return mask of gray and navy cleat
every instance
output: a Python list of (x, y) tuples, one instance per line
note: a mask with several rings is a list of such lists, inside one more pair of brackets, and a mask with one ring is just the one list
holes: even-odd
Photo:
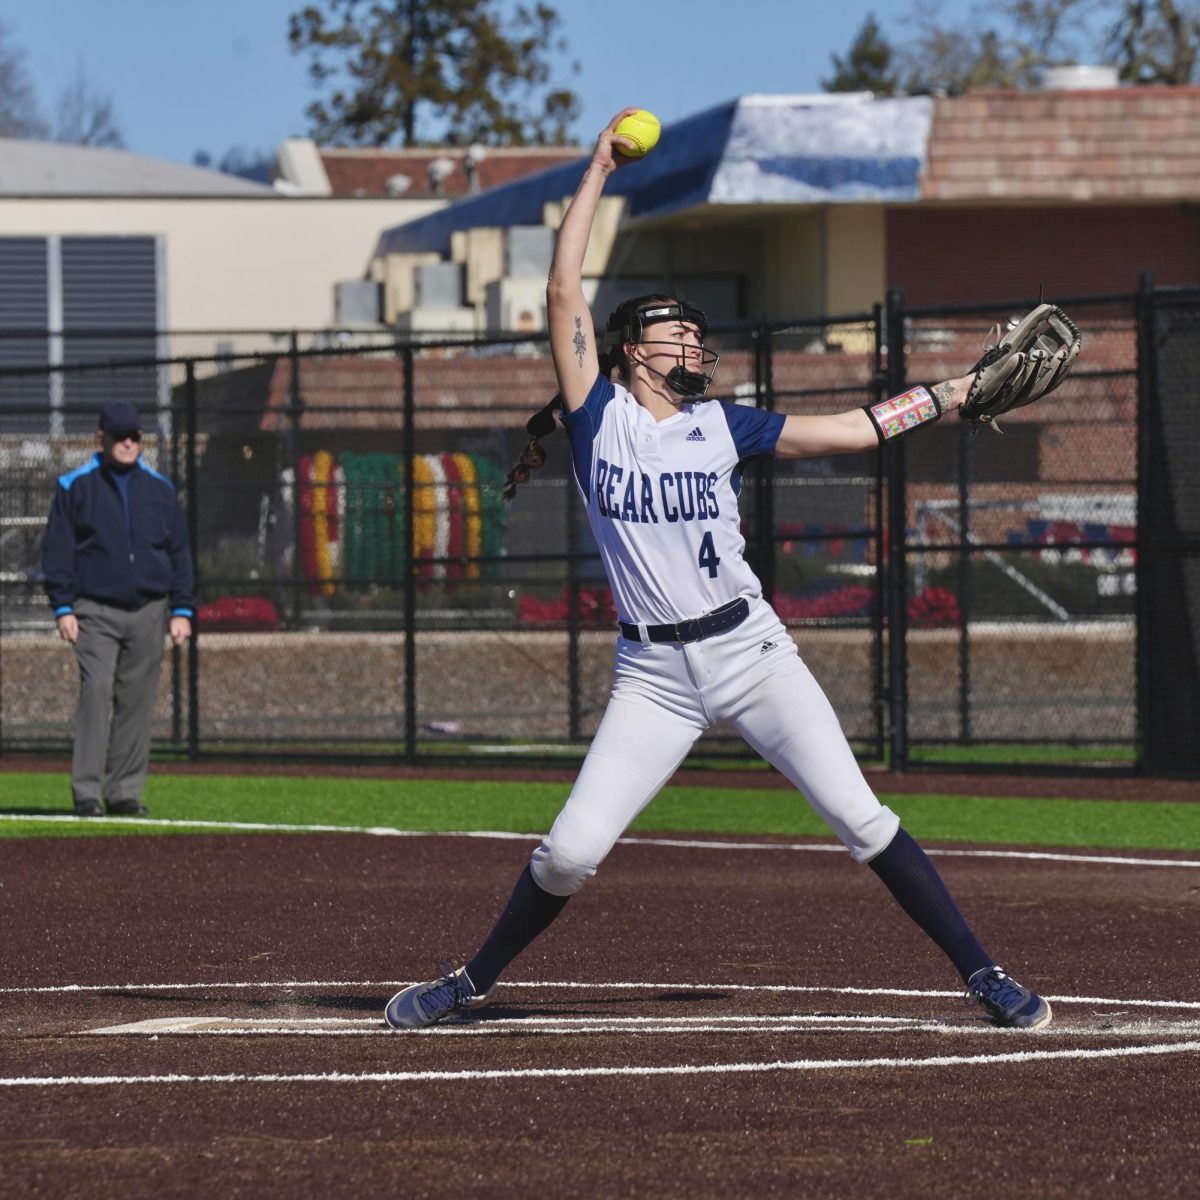
[(435, 1024), (453, 1015), (470, 1011), (486, 1004), (493, 994), (494, 988), (481, 995), (476, 994), (464, 966), (429, 982), (412, 985), (393, 996), (385, 1008), (385, 1021), (394, 1030), (420, 1029)]
[(1052, 1015), (1051, 1006), (1037, 994), (1017, 983), (998, 965), (977, 971), (969, 980), (965, 997), (968, 1003), (977, 1002), (982, 1007), (993, 1024), (1007, 1028), (1036, 1029), (1051, 1023)]

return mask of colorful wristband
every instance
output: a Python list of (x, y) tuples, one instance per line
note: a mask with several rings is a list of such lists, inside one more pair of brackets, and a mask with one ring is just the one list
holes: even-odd
[(935, 421), (942, 415), (938, 402), (923, 386), (917, 386), (897, 396), (863, 407), (875, 428), (881, 443), (902, 435), (921, 425)]

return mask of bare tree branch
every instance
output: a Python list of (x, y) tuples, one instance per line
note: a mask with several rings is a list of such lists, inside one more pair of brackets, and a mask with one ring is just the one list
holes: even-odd
[(913, 33), (896, 47), (896, 60), (903, 85), (908, 91), (943, 90), (953, 93), (983, 87), (1035, 87), (1046, 68), (1082, 62), (1116, 65), (1121, 79), (1139, 83), (1186, 84), (1195, 80), (1200, 59), (1200, 5), (1194, 0), (1003, 0), (977, 4), (966, 22), (955, 26), (944, 18), (940, 0), (917, 0), (913, 12), (902, 24)]
[(26, 69), (24, 52), (13, 40), (9, 27), (0, 20), (0, 136), (14, 138), (41, 138), (46, 136), (47, 128), (39, 113), (34, 87)]
[(87, 79), (83, 63), (78, 62), (73, 80), (63, 89), (58, 102), (55, 140), (67, 143), (99, 147), (122, 148), (125, 143), (117, 122), (111, 96), (94, 88)]

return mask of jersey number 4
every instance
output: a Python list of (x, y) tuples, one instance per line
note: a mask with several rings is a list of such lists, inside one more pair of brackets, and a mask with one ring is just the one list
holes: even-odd
[(707, 569), (709, 578), (716, 578), (718, 573), (717, 569), (721, 559), (716, 555), (712, 531), (705, 533), (700, 546), (698, 563), (701, 568)]

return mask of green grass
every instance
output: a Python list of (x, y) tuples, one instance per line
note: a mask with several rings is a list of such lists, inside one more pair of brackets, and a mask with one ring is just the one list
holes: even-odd
[[(144, 798), (155, 818), (307, 825), (380, 826), (423, 831), (492, 830), (537, 833), (548, 829), (570, 788), (560, 783), (429, 780), (374, 780), (256, 776), (151, 775)], [(1003, 798), (889, 793), (880, 797), (900, 814), (908, 831), (925, 841), (1120, 849), (1200, 850), (1200, 805), (1054, 798)], [(786, 789), (667, 788), (632, 827), (639, 832), (807, 836), (829, 837), (829, 831), (797, 794)], [(0, 838), (181, 833), (189, 830), (133, 825), (116, 818), (79, 823), (38, 821), (37, 816), (67, 814), (67, 778), (59, 773), (0, 773), (0, 814), (26, 814), (30, 819), (0, 820)]]
[(908, 754), (909, 766), (916, 767), (923, 762), (960, 763), (967, 767), (976, 764), (995, 766), (1014, 765), (1059, 765), (1070, 766), (1095, 763), (1133, 764), (1137, 759), (1136, 748), (1126, 744), (1094, 745), (1043, 743), (1004, 744), (973, 743), (965, 746), (953, 743), (911, 745)]

